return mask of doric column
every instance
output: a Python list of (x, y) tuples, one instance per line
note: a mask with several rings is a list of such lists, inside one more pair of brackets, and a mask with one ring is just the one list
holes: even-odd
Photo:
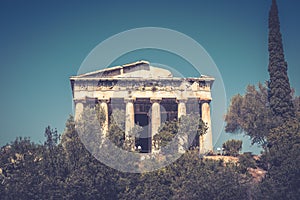
[(83, 112), (83, 102), (80, 100), (76, 100), (74, 101), (75, 105), (75, 116), (74, 118), (75, 122), (79, 120), (81, 116), (81, 115)]
[(98, 99), (98, 102), (100, 106), (99, 109), (102, 109), (103, 113), (105, 117), (102, 127), (102, 134), (105, 138), (107, 136), (108, 130), (108, 125), (109, 127), (108, 120), (108, 105), (109, 99), (107, 98), (103, 99)]
[(201, 105), (201, 109), (202, 117), (203, 122), (207, 125), (208, 128), (206, 133), (202, 136), (201, 135), (199, 143), (200, 145), (200, 153), (203, 154), (210, 152), (208, 151), (213, 151), (212, 138), (211, 120), (210, 113), (210, 104), (209, 106), (210, 101), (206, 101), (202, 100), (200, 101)]
[(179, 120), (181, 116), (185, 116), (186, 114), (186, 105), (187, 99), (177, 99), (178, 107), (178, 118)]
[(134, 127), (135, 122), (134, 115), (134, 98), (125, 98), (124, 100), (126, 104), (126, 109), (125, 118), (126, 116), (125, 123), (125, 143), (129, 145), (130, 146), (132, 146), (135, 138), (134, 137), (130, 137), (130, 133), (131, 133)]
[[(179, 133), (178, 136), (178, 152), (181, 153), (185, 153), (185, 152), (187, 149), (188, 139), (185, 133)], [(181, 116), (185, 116), (186, 114), (186, 105), (187, 99), (177, 99), (178, 107), (178, 120), (179, 120)], [(179, 127), (180, 125), (180, 120), (179, 122)]]
[(158, 132), (158, 130), (161, 124), (161, 120), (160, 105), (161, 98), (151, 98), (150, 100), (152, 104), (151, 111), (151, 134), (152, 148), (152, 152), (154, 152), (156, 151), (158, 147), (155, 143), (153, 139), (153, 138)]

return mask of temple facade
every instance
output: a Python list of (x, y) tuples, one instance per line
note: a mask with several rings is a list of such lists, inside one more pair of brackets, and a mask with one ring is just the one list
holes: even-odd
[(174, 77), (170, 71), (150, 65), (148, 61), (138, 61), (136, 62), (70, 77), (73, 97), (75, 108), (75, 121), (79, 120), (84, 107), (90, 104), (98, 104), (105, 114), (105, 121), (103, 125), (103, 136), (107, 134), (110, 121), (110, 117), (114, 109), (120, 109), (125, 111), (125, 139), (136, 124), (143, 127), (142, 137), (136, 139), (135, 145), (141, 147), (141, 152), (150, 153), (155, 151), (155, 145), (152, 138), (157, 134), (159, 128), (163, 122), (175, 119), (179, 119), (180, 117), (189, 113), (198, 113), (208, 127), (207, 133), (199, 138), (200, 152), (205, 153), (213, 150), (212, 139), (211, 114), (210, 116), (211, 88), (215, 78), (202, 75), (196, 78), (186, 78)]

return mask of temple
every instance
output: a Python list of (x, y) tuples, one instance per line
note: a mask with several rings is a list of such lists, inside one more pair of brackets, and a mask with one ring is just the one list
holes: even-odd
[(173, 77), (172, 73), (168, 70), (150, 65), (149, 61), (139, 61), (132, 63), (100, 70), (70, 77), (73, 97), (75, 108), (75, 121), (80, 119), (84, 106), (91, 102), (99, 105), (105, 113), (105, 122), (103, 126), (103, 135), (107, 134), (109, 125), (110, 117), (114, 108), (123, 109), (125, 112), (125, 135), (126, 137), (136, 124), (143, 127), (142, 137), (136, 139), (135, 145), (141, 147), (141, 152), (150, 153), (155, 151), (153, 139), (162, 123), (169, 120), (178, 119), (182, 116), (194, 112), (198, 112), (203, 121), (207, 124), (208, 128), (207, 133), (199, 138), (200, 152), (205, 153), (213, 150), (212, 139), (211, 117), (210, 116), (211, 88), (214, 81), (213, 77), (206, 76), (202, 75), (196, 78), (187, 78)]

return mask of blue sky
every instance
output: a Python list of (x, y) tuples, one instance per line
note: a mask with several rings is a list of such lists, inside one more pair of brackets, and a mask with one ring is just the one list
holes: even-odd
[[(224, 81), (228, 102), (233, 95), (244, 92), (247, 85), (262, 82), (268, 79), (267, 67), (268, 63), (267, 40), (268, 33), (267, 24), (268, 14), (271, 0), (236, 0), (160, 1), (155, 0), (149, 1), (75, 1), (1, 0), (0, 5), (0, 72), (1, 76), (0, 83), (1, 94), (0, 115), (0, 144), (2, 145), (13, 140), (18, 136), (30, 136), (33, 141), (43, 141), (44, 128), (48, 125), (57, 128), (60, 133), (63, 131), (68, 115), (72, 113), (72, 98), (69, 77), (76, 74), (83, 60), (94, 47), (110, 36), (129, 29), (141, 27), (160, 27), (172, 29), (184, 33), (202, 45), (214, 60), (219, 69)], [(293, 0), (278, 0), (279, 11), (286, 59), (288, 63), (288, 72), (291, 84), (299, 96), (300, 86), (298, 77), (300, 73), (299, 63), (300, 41), (299, 36), (300, 2)], [(138, 55), (152, 62), (158, 62), (172, 66), (177, 63), (165, 57), (145, 54)], [(229, 138), (237, 138), (233, 135), (223, 133), (217, 144), (220, 145)], [(130, 62), (135, 61), (135, 57), (129, 56), (121, 60)], [(244, 145), (244, 150), (251, 150), (247, 141)]]

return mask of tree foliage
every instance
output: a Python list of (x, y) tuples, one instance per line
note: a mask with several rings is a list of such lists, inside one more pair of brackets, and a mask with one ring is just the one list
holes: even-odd
[(242, 142), (241, 140), (237, 140), (231, 139), (233, 140), (229, 140), (224, 143), (223, 143), (222, 147), (224, 148), (225, 152), (226, 155), (235, 156), (237, 156), (242, 149)]
[(48, 126), (45, 129), (45, 134), (44, 134), (46, 138), (45, 145), (46, 146), (50, 149), (52, 149), (57, 145), (59, 141), (60, 135), (58, 134), (56, 129), (54, 130), (50, 128), (52, 127)]
[(264, 155), (264, 159), (267, 164), (267, 168), (268, 172), (266, 177), (262, 182), (259, 188), (260, 193), (258, 193), (266, 199), (295, 199), (299, 198), (300, 192), (298, 186), (300, 182), (300, 169), (299, 171), (300, 157), (299, 151), (300, 143), (300, 130), (297, 104), (298, 98), (294, 98), (295, 106), (293, 104), (291, 91), (289, 81), (287, 74), (287, 64), (284, 58), (282, 39), (281, 36), (277, 5), (275, 0), (273, 0), (269, 15), (269, 68), (270, 80), (268, 85), (269, 87), (269, 98), (270, 106), (273, 116), (273, 124), (267, 138), (268, 142), (268, 148)]
[(283, 47), (282, 38), (280, 30), (280, 25), (276, 0), (273, 0), (269, 15), (269, 64), (268, 68), (270, 79), (268, 83), (269, 93), (269, 99), (270, 107), (274, 117), (279, 123), (283, 122), (288, 119), (295, 116), (294, 109), (292, 101), (292, 94), (288, 76), (287, 73), (287, 63), (285, 60)]
[(300, 185), (300, 155), (299, 151), (300, 147), (300, 128), (298, 120), (289, 120), (281, 126), (276, 128), (272, 130), (274, 132), (270, 136), (269, 140), (270, 144), (267, 152), (264, 153), (264, 159), (267, 164), (266, 169), (268, 172), (265, 178), (259, 186), (259, 193), (258, 191), (259, 198), (263, 197), (265, 199), (298, 199), (300, 194), (299, 183)]
[[(208, 128), (207, 126), (198, 115), (192, 113), (185, 116), (181, 116), (180, 120), (175, 119), (170, 121), (166, 121), (165, 123), (160, 126), (158, 133), (154, 136), (154, 140), (157, 142), (160, 147), (163, 147), (169, 144), (174, 138), (178, 140), (179, 139), (183, 137), (187, 136), (187, 139), (185, 144), (184, 145), (184, 149), (188, 149), (196, 146), (199, 145), (199, 137), (205, 134)], [(177, 149), (178, 149), (178, 141), (169, 149), (173, 152)], [(178, 135), (177, 139), (175, 136)]]
[[(0, 185), (1, 199), (137, 199), (199, 199), (240, 199), (246, 197), (247, 182), (243, 174), (239, 174), (237, 167), (233, 165), (226, 165), (222, 162), (216, 161), (204, 160), (199, 157), (198, 151), (189, 151), (178, 160), (169, 166), (153, 172), (138, 174), (122, 173), (108, 167), (98, 161), (85, 147), (80, 138), (76, 128), (73, 116), (70, 116), (66, 123), (66, 127), (59, 143), (52, 146), (51, 151), (46, 143), (38, 145), (33, 143), (27, 138), (19, 138), (10, 144), (1, 148), (0, 159)], [(53, 130), (48, 127), (46, 133), (49, 130)]]
[(174, 178), (173, 183), (172, 181), (173, 195), (172, 199), (247, 199), (247, 194), (246, 190), (247, 188), (247, 177), (245, 177), (241, 174), (237, 173), (237, 169), (235, 165), (225, 165), (223, 161), (204, 160), (200, 158), (197, 151), (190, 151), (185, 154), (181, 158), (171, 165), (169, 167)]
[[(125, 120), (124, 123), (118, 123), (118, 118), (114, 117), (111, 117), (109, 127), (108, 137), (115, 145), (119, 147), (123, 147), (124, 146), (125, 136)], [(120, 111), (119, 115), (114, 115), (116, 116), (120, 116), (120, 115), (125, 117), (125, 113)]]
[(266, 138), (269, 132), (273, 122), (271, 113), (270, 109), (268, 105), (268, 95), (266, 87), (259, 83), (258, 86), (258, 90), (254, 85), (249, 85), (246, 90), (246, 94), (242, 96), (239, 94), (234, 96), (231, 101), (230, 106), (226, 115), (225, 116), (226, 125), (225, 130), (226, 132), (237, 133), (243, 132), (251, 138), (253, 144), (255, 143), (264, 145), (266, 142)]
[(232, 99), (231, 104), (225, 119), (227, 123), (226, 131), (231, 132), (243, 131), (252, 138), (252, 143), (259, 143), (264, 144), (264, 150), (261, 160), (261, 165), (267, 172), (266, 176), (257, 187), (256, 199), (298, 199), (300, 194), (299, 185), (300, 181), (299, 177), (300, 173), (299, 169), (300, 159), (299, 153), (300, 139), (299, 97), (292, 98), (292, 94), (287, 73), (287, 64), (284, 57), (283, 46), (277, 7), (276, 0), (273, 0), (269, 15), (269, 65), (268, 69), (270, 77), (267, 85), (268, 89), (259, 85), (259, 89), (257, 92), (253, 86), (248, 86), (245, 96), (237, 95)]

